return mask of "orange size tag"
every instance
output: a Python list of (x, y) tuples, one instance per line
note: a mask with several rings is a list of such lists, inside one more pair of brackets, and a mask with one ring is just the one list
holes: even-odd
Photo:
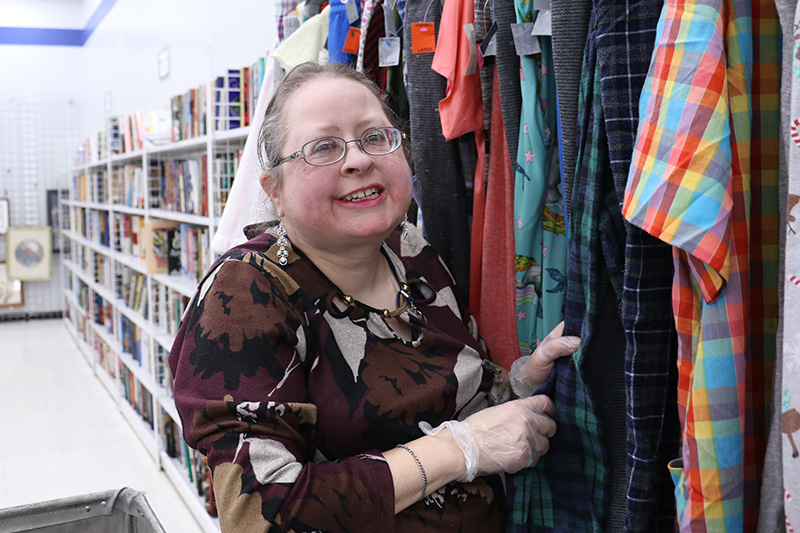
[(349, 28), (347, 36), (342, 49), (343, 52), (349, 53), (353, 54), (358, 53), (359, 49), (360, 35), (361, 32), (359, 28), (355, 27)]
[(435, 52), (436, 43), (435, 40), (435, 32), (434, 23), (412, 23), (412, 53), (424, 53)]

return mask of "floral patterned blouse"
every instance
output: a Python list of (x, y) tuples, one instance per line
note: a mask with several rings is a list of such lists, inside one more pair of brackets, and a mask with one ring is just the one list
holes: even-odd
[(484, 352), (472, 317), (455, 296), (453, 279), (436, 253), (416, 230), (403, 237), (398, 230), (383, 244), (383, 251), (400, 281), (406, 280), (418, 312), (400, 315), (414, 330), (413, 341), (403, 341), (385, 322), (379, 311), (357, 303), (336, 306), (342, 294), (298, 249), (290, 252), (288, 265), (279, 265), (274, 227), (259, 225), (247, 229), (248, 242), (224, 254), (206, 275), (187, 310), (168, 360), (174, 377), (174, 395), (188, 444), (208, 456), (222, 531), (318, 532), (421, 532), (452, 531), (484, 533), (504, 530), (507, 504), (500, 476), (486, 476), (469, 483), (452, 482), (395, 516), (392, 475), (381, 452), (423, 436), (417, 424), (423, 420), (434, 426), (451, 419), (461, 419), (487, 406), (492, 375), (482, 364)]

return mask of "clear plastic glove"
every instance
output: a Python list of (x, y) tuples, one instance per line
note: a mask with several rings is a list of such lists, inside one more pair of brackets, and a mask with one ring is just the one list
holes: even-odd
[(580, 345), (580, 338), (573, 336), (562, 336), (565, 322), (561, 321), (538, 345), (532, 355), (519, 358), (513, 362), (509, 371), (509, 381), (514, 392), (519, 398), (531, 396), (548, 377), (552, 371), (554, 363), (558, 358), (568, 355), (572, 355)]
[(539, 395), (511, 401), (485, 409), (468, 417), (462, 422), (448, 421), (435, 428), (424, 422), (420, 423), (420, 427), (426, 435), (434, 435), (446, 428), (450, 429), (454, 440), (464, 454), (466, 465), (466, 472), (458, 481), (469, 482), (479, 476), (504, 472), (513, 473), (533, 465), (549, 448), (549, 438), (555, 434), (557, 424), (548, 416), (553, 410), (553, 403), (547, 396)]

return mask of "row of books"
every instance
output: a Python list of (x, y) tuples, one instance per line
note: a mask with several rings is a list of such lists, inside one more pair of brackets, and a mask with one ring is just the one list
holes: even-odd
[(86, 172), (82, 172), (72, 176), (72, 200), (88, 202), (108, 203), (109, 199), (106, 187), (105, 170), (101, 168)]
[(139, 381), (130, 369), (128, 369), (120, 360), (119, 364), (120, 376), (123, 389), (123, 394), (126, 400), (141, 417), (150, 428), (154, 430), (154, 418), (153, 397), (151, 392), (143, 385)]
[(87, 240), (94, 243), (105, 246), (109, 246), (110, 238), (109, 213), (105, 211), (92, 209), (80, 208), (75, 208), (71, 220), (71, 226), (75, 232)]
[(138, 165), (127, 164), (121, 167), (112, 167), (112, 179), (113, 203), (117, 205), (122, 205), (135, 208), (144, 209), (147, 190), (142, 167)]
[(148, 312), (147, 282), (145, 275), (124, 266), (118, 264), (117, 287), (117, 295), (127, 307), (134, 310), (145, 318), (147, 318)]
[(215, 185), (216, 192), (214, 206), (216, 216), (221, 216), (231, 190), (242, 156), (242, 150), (235, 149), (230, 151), (217, 152), (214, 154), (212, 174), (216, 178)]
[(110, 117), (108, 127), (110, 135), (110, 154), (115, 155), (141, 150), (146, 146), (156, 146), (171, 142), (171, 132), (170, 113), (164, 110), (146, 111), (137, 111), (131, 114)]
[(210, 516), (217, 516), (217, 509), (213, 491), (212, 477), (205, 457), (195, 450), (189, 448), (182, 436), (181, 428), (162, 408), (161, 413), (161, 431), (165, 453), (179, 464), (182, 468), (189, 481), (194, 487), (201, 500), (205, 502), (206, 510)]
[(114, 249), (121, 253), (141, 259), (145, 259), (145, 217), (138, 215), (134, 215), (115, 213), (114, 217), (115, 225), (115, 230)]
[(163, 388), (170, 397), (172, 396), (172, 377), (168, 362), (168, 351), (159, 344), (155, 342), (154, 363), (153, 375), (157, 385)]
[(207, 156), (204, 154), (195, 158), (158, 161), (158, 197), (160, 201), (159, 208), (184, 213), (203, 216), (208, 216), (208, 179)]
[(146, 343), (149, 342), (146, 334), (132, 321), (124, 315), (120, 315), (120, 343), (123, 352), (128, 354), (142, 366), (142, 355), (147, 348)]
[(106, 331), (113, 334), (113, 308), (111, 302), (94, 292), (93, 313), (93, 317), (95, 324), (103, 326)]
[(107, 149), (106, 135), (105, 131), (100, 131), (84, 140), (84, 142), (77, 146), (74, 155), (73, 160), (74, 166), (80, 166), (98, 162), (107, 159), (108, 152)]
[(95, 350), (98, 358), (97, 362), (108, 374), (111, 378), (117, 378), (117, 368), (118, 360), (116, 352), (98, 335), (92, 332)]

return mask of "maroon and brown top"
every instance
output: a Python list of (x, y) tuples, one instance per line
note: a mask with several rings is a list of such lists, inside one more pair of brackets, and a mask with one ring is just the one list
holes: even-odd
[(402, 315), (416, 333), (414, 341), (403, 341), (388, 327), (379, 311), (359, 304), (336, 307), (338, 289), (298, 250), (291, 251), (287, 266), (279, 266), (274, 228), (248, 227), (249, 241), (223, 255), (205, 277), (188, 308), (168, 360), (174, 377), (174, 394), (188, 444), (208, 456), (223, 531), (472, 532), (503, 531), (507, 506), (500, 476), (486, 476), (468, 484), (453, 482), (395, 516), (392, 476), (381, 452), (423, 436), (417, 425), (423, 420), (435, 427), (445, 420), (461, 419), (487, 406), (492, 375), (482, 366), (483, 351), (473, 319), (455, 296), (453, 279), (439, 257), (415, 230), (402, 239), (398, 230), (383, 244), (383, 252), (400, 279), (408, 283), (420, 316)]

